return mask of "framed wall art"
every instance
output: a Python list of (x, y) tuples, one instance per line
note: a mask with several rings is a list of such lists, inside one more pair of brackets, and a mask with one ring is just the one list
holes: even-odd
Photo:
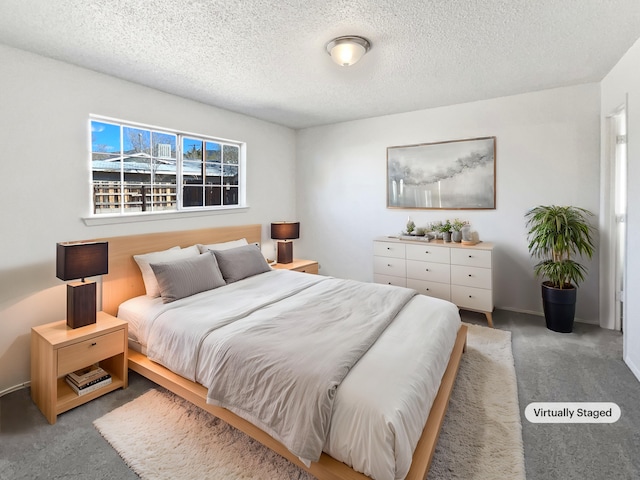
[(496, 136), (412, 145), (387, 147), (387, 208), (422, 209), (495, 209), (495, 150)]

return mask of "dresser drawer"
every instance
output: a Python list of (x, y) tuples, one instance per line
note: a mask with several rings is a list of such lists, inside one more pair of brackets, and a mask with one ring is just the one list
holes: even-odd
[(436, 282), (450, 284), (450, 267), (448, 264), (416, 261), (407, 261), (407, 278), (421, 280), (433, 281)]
[(405, 245), (397, 243), (389, 242), (374, 241), (374, 256), (390, 257), (397, 258), (405, 259)]
[(405, 277), (392, 276), (390, 275), (374, 274), (374, 283), (382, 284), (391, 285), (402, 287), (406, 287), (407, 282)]
[(406, 262), (403, 257), (402, 259), (389, 257), (380, 257), (376, 256), (374, 259), (374, 273), (376, 274), (389, 275), (401, 277), (405, 278), (406, 274)]
[(409, 260), (415, 260), (449, 264), (450, 262), (450, 248), (427, 245), (406, 245), (406, 258)]
[(450, 301), (450, 285), (445, 283), (432, 282), (414, 279), (407, 279), (407, 287), (415, 290), (419, 293), (427, 296), (439, 298), (445, 300)]
[(451, 248), (451, 264), (471, 266), (475, 267), (492, 268), (492, 263), (491, 258), (492, 252), (487, 250), (483, 250), (459, 248)]
[(491, 270), (487, 268), (472, 267), (456, 265), (451, 265), (451, 283), (457, 285), (468, 286), (486, 289), (492, 289), (492, 277)]
[(99, 336), (64, 347), (58, 349), (57, 375), (60, 376), (95, 363), (103, 359), (111, 357), (124, 352), (125, 333), (123, 329), (122, 330)]
[(451, 301), (461, 308), (466, 308), (485, 312), (489, 312), (493, 311), (493, 305), (492, 290), (480, 289), (480, 288), (452, 285), (451, 288)]

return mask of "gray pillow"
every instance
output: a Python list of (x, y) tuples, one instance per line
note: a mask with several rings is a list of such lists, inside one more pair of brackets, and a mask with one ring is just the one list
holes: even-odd
[(229, 284), (254, 275), (266, 272), (271, 270), (265, 259), (262, 255), (260, 248), (253, 244), (248, 245), (225, 250), (212, 250), (211, 253), (215, 256), (225, 281)]
[(168, 262), (154, 263), (150, 264), (158, 282), (160, 293), (164, 303), (169, 303), (179, 299), (222, 286), (226, 284), (214, 256), (210, 254), (203, 254), (197, 256)]

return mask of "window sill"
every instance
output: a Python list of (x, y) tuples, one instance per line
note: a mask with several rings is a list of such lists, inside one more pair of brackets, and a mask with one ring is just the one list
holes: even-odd
[(136, 213), (109, 215), (99, 215), (81, 218), (86, 226), (96, 226), (103, 225), (120, 224), (149, 221), (167, 220), (185, 218), (204, 216), (245, 213), (249, 210), (249, 206), (240, 206), (238, 207), (229, 207), (222, 209), (218, 209), (186, 211), (155, 212), (145, 213)]

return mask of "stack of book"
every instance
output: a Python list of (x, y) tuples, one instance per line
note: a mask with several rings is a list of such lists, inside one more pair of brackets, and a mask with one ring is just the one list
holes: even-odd
[(111, 375), (100, 367), (96, 365), (92, 365), (66, 375), (65, 380), (78, 395), (83, 395), (91, 392), (110, 384), (112, 381)]

